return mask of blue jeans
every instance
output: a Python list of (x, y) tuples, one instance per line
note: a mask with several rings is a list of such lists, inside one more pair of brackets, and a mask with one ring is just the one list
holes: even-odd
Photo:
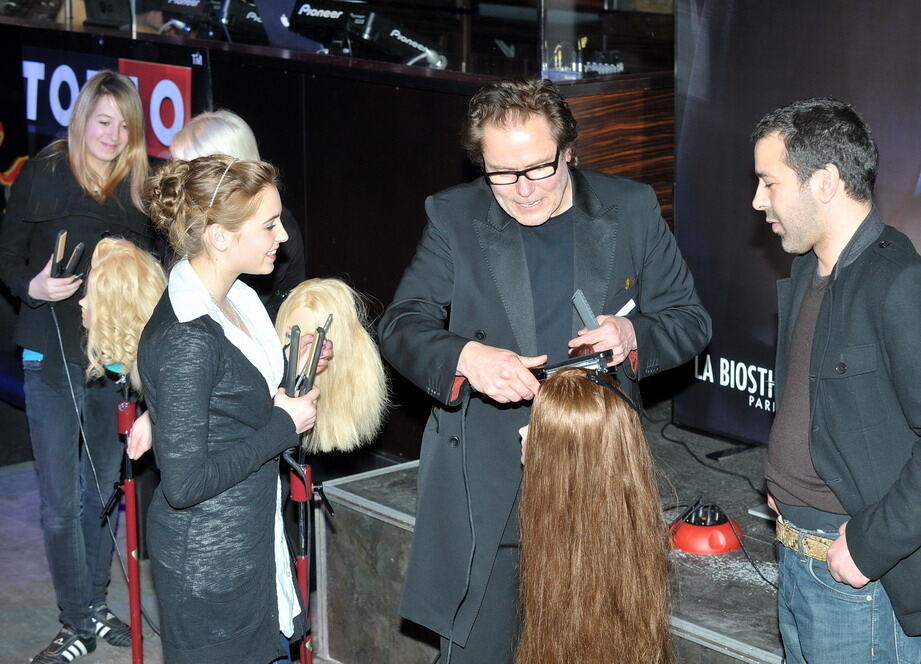
[(120, 390), (113, 381), (104, 379), (87, 382), (81, 366), (68, 364), (77, 404), (82, 416), (87, 442), (98, 479), (99, 492), (89, 461), (80, 441), (78, 423), (67, 379), (62, 376), (63, 385), (52, 387), (43, 381), (40, 361), (23, 361), (27, 418), (39, 482), (40, 506), (46, 553), (60, 611), (59, 620), (84, 633), (92, 633), (91, 608), (105, 602), (110, 573), (113, 545), (108, 527), (98, 519), (104, 503), (119, 477), (124, 447), (117, 436), (116, 405), (120, 398)]
[[(290, 652), (291, 643), (287, 637), (283, 633), (279, 632), (279, 640), (282, 648), (287, 651)], [(289, 654), (282, 657), (273, 661), (271, 664), (291, 664), (291, 660)]]
[[(834, 581), (825, 562), (812, 559), (777, 543), (778, 563), (778, 616), (786, 664), (918, 664), (921, 660), (921, 637), (906, 637), (895, 616), (888, 596), (880, 582), (874, 581), (859, 589)], [(831, 539), (837, 539), (837, 533), (806, 531)]]

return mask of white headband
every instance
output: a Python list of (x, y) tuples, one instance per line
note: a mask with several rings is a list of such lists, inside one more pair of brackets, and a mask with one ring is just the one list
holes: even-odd
[(218, 191), (227, 173), (232, 165), (239, 159), (233, 158), (231, 162), (227, 166), (224, 171), (212, 195), (208, 208), (209, 209), (212, 207)]

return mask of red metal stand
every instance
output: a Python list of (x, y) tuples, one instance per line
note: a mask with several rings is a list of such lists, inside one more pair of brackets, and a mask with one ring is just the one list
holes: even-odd
[[(308, 623), (310, 625), (310, 583), (309, 546), (308, 537), (306, 531), (307, 521), (310, 517), (309, 511), (314, 493), (311, 467), (299, 461), (304, 474), (304, 479), (294, 470), (289, 471), (290, 481), (290, 499), (298, 504), (298, 514), (299, 544), (295, 559), (295, 565), (297, 580)], [(300, 658), (300, 664), (313, 664), (312, 634), (309, 629), (299, 646)]]
[[(132, 461), (125, 452), (124, 477), (121, 488), (125, 498), (126, 526), (126, 541), (131, 641), (132, 664), (143, 664), (143, 646), (141, 604), (141, 590), (139, 558), (138, 511), (136, 486), (133, 477)], [(137, 417), (137, 405), (126, 400), (117, 405), (118, 432), (125, 440)]]

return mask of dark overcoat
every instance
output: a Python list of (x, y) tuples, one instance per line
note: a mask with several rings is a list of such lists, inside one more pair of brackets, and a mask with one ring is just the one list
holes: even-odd
[[(815, 471), (827, 483), (851, 518), (846, 529), (849, 552), (862, 573), (872, 579), (881, 579), (904, 631), (910, 635), (921, 635), (921, 459), (921, 345), (921, 259), (905, 234), (883, 224), (874, 208), (841, 256), (831, 276), (816, 324), (809, 375), (811, 414), (809, 445)], [(794, 259), (790, 278), (778, 281), (779, 333), (776, 365), (779, 403), (786, 379), (787, 359), (794, 320), (818, 265), (812, 252)]]
[[(428, 221), (416, 253), (379, 325), (382, 352), (390, 364), (436, 401), (424, 431), (418, 480), (418, 503), (414, 537), (401, 608), (402, 615), (464, 645), (479, 607), (504, 528), (509, 519), (518, 519), (513, 509), (521, 478), (518, 429), (528, 421), (530, 402), (502, 405), (478, 395), (451, 400), (459, 352), (470, 339), (528, 356), (537, 355), (534, 306), (519, 224), (502, 210), (483, 178), (433, 195), (425, 201)], [(575, 286), (582, 288), (594, 312), (614, 314), (632, 300), (637, 307), (629, 314), (636, 331), (640, 358), (635, 373), (627, 368), (621, 376), (627, 390), (637, 398), (637, 380), (688, 361), (708, 343), (711, 323), (694, 289), (693, 280), (661, 215), (654, 192), (647, 185), (608, 175), (572, 170)], [(582, 325), (573, 309), (558, 313), (572, 320), (572, 336)]]

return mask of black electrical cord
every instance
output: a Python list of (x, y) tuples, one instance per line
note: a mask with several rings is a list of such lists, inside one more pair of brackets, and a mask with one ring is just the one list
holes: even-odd
[(664, 431), (672, 424), (668, 422), (661, 427), (660, 432), (661, 437), (668, 441), (682, 446), (693, 459), (702, 466), (712, 470), (744, 480), (755, 493), (764, 498), (766, 493), (756, 487), (750, 477), (733, 471), (709, 464), (699, 458), (686, 442), (668, 436)]
[[(69, 369), (66, 364), (66, 359), (63, 359), (64, 365), (64, 372), (67, 379), (80, 435), (81, 442), (88, 462), (93, 475), (94, 485), (101, 505), (105, 505), (107, 501), (103, 497), (95, 465), (92, 458), (82, 421), (82, 419)], [(118, 544), (117, 537), (113, 527), (111, 515), (106, 512), (105, 517), (107, 528), (113, 543), (115, 553), (126, 584), (129, 584), (128, 576), (125, 561)], [(56, 332), (58, 343), (62, 358), (66, 358), (59, 324), (53, 304), (48, 304)], [(142, 603), (142, 616), (149, 627), (156, 635), (160, 636), (159, 628), (150, 618)]]
[(644, 407), (644, 418), (648, 423), (653, 424), (658, 424), (662, 423), (669, 422), (671, 418), (670, 413), (660, 418), (654, 418), (650, 417), (648, 411)]
[(731, 519), (729, 522), (733, 533), (740, 545), (742, 551), (749, 563), (761, 579), (776, 590), (777, 592), (778, 586), (766, 578), (750, 555), (745, 546), (741, 534)]
[(463, 404), (461, 414), (461, 435), (462, 475), (468, 513), (468, 523), (471, 534), (471, 544), (465, 580), (464, 592), (458, 603), (453, 615), (448, 640), (448, 644), (445, 659), (445, 664), (450, 664), (454, 642), (455, 623), (461, 608), (469, 593), (477, 543), (476, 533), (473, 515), (471, 494), (468, 475), (467, 462), (466, 418), (470, 400), (469, 394)]

